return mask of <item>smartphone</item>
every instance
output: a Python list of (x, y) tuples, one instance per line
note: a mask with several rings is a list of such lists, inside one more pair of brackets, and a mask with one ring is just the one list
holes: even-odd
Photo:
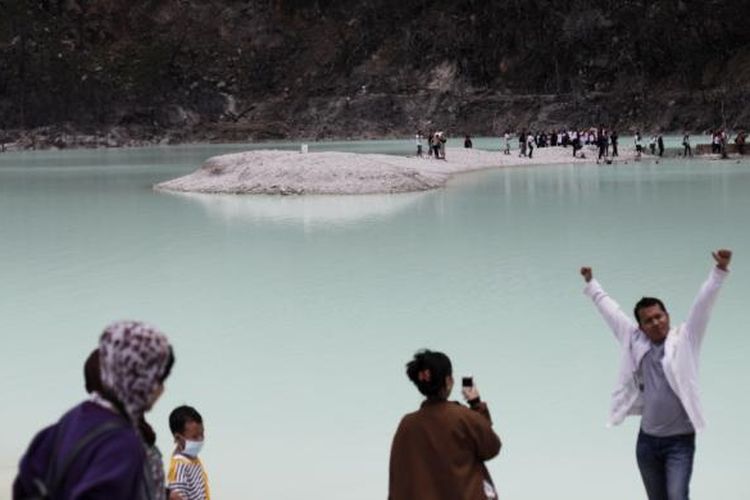
[(472, 376), (462, 377), (462, 386), (465, 387), (471, 387), (474, 385), (473, 382), (473, 378)]

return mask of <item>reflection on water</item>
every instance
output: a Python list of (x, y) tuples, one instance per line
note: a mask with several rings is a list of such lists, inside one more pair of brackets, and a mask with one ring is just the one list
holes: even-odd
[(423, 192), (388, 195), (366, 195), (338, 196), (332, 195), (292, 196), (249, 195), (186, 193), (165, 191), (161, 193), (191, 200), (202, 206), (209, 215), (223, 219), (228, 222), (245, 220), (258, 222), (296, 224), (301, 224), (307, 229), (330, 226), (345, 226), (373, 219), (392, 217), (425, 197), (427, 193)]

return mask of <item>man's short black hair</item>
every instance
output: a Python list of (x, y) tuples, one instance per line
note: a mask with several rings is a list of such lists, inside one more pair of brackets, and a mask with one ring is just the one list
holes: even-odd
[(663, 312), (668, 314), (666, 309), (663, 303), (660, 299), (652, 297), (642, 297), (636, 304), (634, 308), (634, 316), (640, 326), (641, 322), (639, 315), (639, 310), (647, 308), (656, 305), (660, 306), (660, 307)]
[(184, 432), (185, 427), (188, 422), (193, 421), (199, 424), (203, 423), (201, 416), (195, 408), (186, 405), (182, 405), (174, 409), (169, 416), (169, 427), (173, 435)]

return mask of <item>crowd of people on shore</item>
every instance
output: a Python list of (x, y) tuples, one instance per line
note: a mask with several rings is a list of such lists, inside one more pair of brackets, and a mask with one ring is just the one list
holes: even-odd
[[(13, 488), (13, 499), (106, 500), (209, 500), (208, 477), (198, 456), (205, 441), (203, 419), (195, 408), (183, 405), (172, 410), (168, 424), (175, 443), (166, 479), (161, 452), (156, 446), (156, 434), (145, 416), (162, 394), (176, 358), (167, 336), (152, 325), (137, 321), (121, 321), (107, 325), (84, 365), (85, 387), (90, 396), (63, 415), (58, 422), (37, 433), (22, 458)], [(660, 299), (645, 296), (637, 302), (631, 319), (593, 277), (592, 267), (580, 267), (585, 292), (616, 337), (621, 349), (619, 377), (612, 401), (609, 423), (617, 426), (629, 415), (642, 415), (635, 456), (649, 500), (687, 500), (695, 450), (695, 433), (705, 427), (697, 384), (699, 353), (713, 305), (727, 274), (733, 252), (722, 248), (712, 253), (715, 262), (683, 324), (672, 328), (666, 307)], [(502, 445), (485, 402), (481, 399), (473, 377), (462, 377), (461, 391), (466, 404), (448, 401), (454, 386), (452, 363), (445, 353), (422, 349), (406, 365), (406, 375), (424, 397), (419, 409), (402, 417), (391, 442), (388, 491), (388, 500), (497, 500), (499, 492), (484, 463), (498, 455)]]
[[(596, 128), (543, 131), (533, 133), (524, 129), (518, 135), (519, 157), (525, 157), (532, 158), (534, 148), (556, 147), (560, 146), (564, 148), (571, 147), (573, 157), (586, 157), (581, 151), (584, 146), (595, 146), (598, 150), (598, 159), (602, 159), (619, 156), (618, 148), (619, 142), (619, 136), (616, 130), (601, 127)], [(504, 154), (510, 154), (508, 144), (511, 132), (507, 130), (503, 137)]]
[[(512, 138), (517, 136), (519, 157), (533, 158), (533, 152), (535, 148), (557, 147), (572, 147), (572, 156), (581, 158), (583, 154), (581, 151), (584, 146), (596, 146), (599, 151), (599, 159), (618, 156), (618, 141), (619, 137), (617, 131), (602, 127), (598, 128), (542, 131), (533, 132), (524, 128), (516, 134), (507, 129), (501, 138), (501, 148), (504, 154), (510, 155)], [(426, 137), (419, 129), (415, 135), (416, 157), (424, 159), (424, 144), (426, 139), (428, 147), (428, 157), (439, 159), (445, 159), (445, 145), (447, 141), (447, 137), (444, 131), (429, 132)], [(464, 135), (464, 148), (473, 148), (473, 142), (470, 135)]]
[(417, 147), (416, 156), (419, 158), (424, 158), (424, 152), (423, 148), (425, 139), (427, 143), (427, 156), (431, 158), (445, 160), (445, 148), (447, 140), (446, 134), (442, 131), (432, 131), (428, 133), (426, 138), (426, 140), (420, 129), (415, 136), (416, 149)]
[[(725, 129), (716, 129), (711, 134), (711, 152), (714, 154), (720, 154), (722, 158), (727, 158), (728, 156), (729, 132)], [(734, 143), (736, 147), (736, 150), (739, 155), (744, 155), (744, 149), (746, 141), (746, 133), (743, 129), (739, 130), (734, 139)]]
[[(534, 149), (550, 147), (571, 147), (573, 157), (585, 159), (585, 153), (581, 150), (586, 146), (595, 147), (598, 153), (597, 161), (610, 161), (619, 156), (619, 135), (617, 130), (601, 126), (578, 129), (554, 129), (550, 131), (539, 131), (535, 132), (525, 129), (515, 133), (508, 129), (501, 137), (501, 149), (504, 154), (510, 155), (513, 138), (517, 137), (518, 157), (533, 158)], [(425, 137), (420, 129), (415, 136), (416, 156), (424, 159), (423, 146), (426, 139), (428, 146), (428, 157), (445, 160), (445, 146), (448, 138), (444, 131), (431, 132)], [(650, 135), (647, 144), (647, 150), (644, 146), (644, 140), (640, 130), (636, 130), (633, 136), (633, 146), (636, 159), (640, 159), (645, 152), (653, 156), (663, 157), (666, 150), (662, 132), (655, 132)], [(728, 158), (729, 133), (724, 129), (717, 129), (711, 133), (711, 152), (724, 158)], [(685, 131), (681, 142), (682, 150), (681, 155), (686, 158), (694, 156), (689, 132)], [(740, 129), (734, 138), (737, 154), (745, 155), (746, 132)], [(467, 134), (464, 138), (464, 148), (473, 148), (471, 136)]]

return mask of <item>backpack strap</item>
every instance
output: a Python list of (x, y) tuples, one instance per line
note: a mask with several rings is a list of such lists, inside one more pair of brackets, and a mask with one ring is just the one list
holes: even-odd
[(58, 429), (58, 435), (56, 441), (55, 449), (53, 454), (45, 483), (47, 495), (56, 494), (72, 463), (75, 459), (85, 447), (96, 439), (114, 430), (127, 428), (121, 423), (109, 421), (95, 427), (91, 430), (75, 443), (74, 447), (60, 460), (56, 459), (62, 439), (63, 429)]

